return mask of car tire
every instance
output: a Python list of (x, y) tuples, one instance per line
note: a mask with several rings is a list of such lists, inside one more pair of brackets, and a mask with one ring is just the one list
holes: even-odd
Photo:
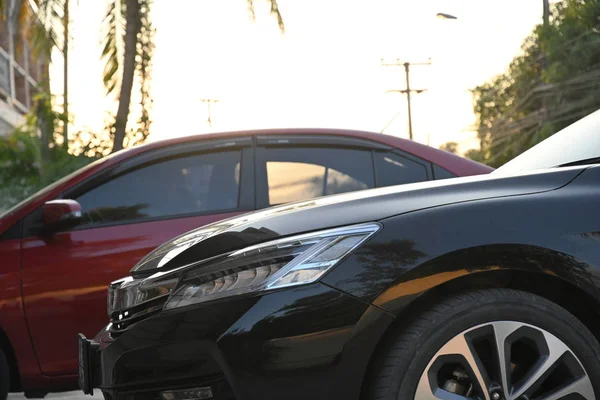
[(413, 318), (407, 325), (389, 336), (373, 366), (371, 385), (367, 393), (370, 400), (449, 399), (486, 398), (494, 400), (520, 398), (548, 398), (552, 394), (578, 392), (573, 398), (600, 398), (600, 345), (588, 329), (574, 316), (556, 304), (536, 295), (509, 289), (490, 289), (462, 293), (446, 298)]
[(7, 398), (10, 387), (10, 369), (7, 358), (2, 350), (0, 350), (0, 400), (4, 400)]

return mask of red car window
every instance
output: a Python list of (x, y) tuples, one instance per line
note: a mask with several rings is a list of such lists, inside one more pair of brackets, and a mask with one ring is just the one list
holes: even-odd
[(82, 207), (87, 224), (123, 222), (129, 222), (161, 217), (232, 210), (238, 207), (239, 181), (241, 150), (226, 152), (210, 153), (172, 159), (140, 168), (115, 178), (91, 190), (76, 198)]

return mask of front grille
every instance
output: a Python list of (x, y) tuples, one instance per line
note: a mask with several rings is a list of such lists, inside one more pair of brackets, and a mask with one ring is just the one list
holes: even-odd
[(150, 300), (127, 309), (116, 311), (111, 314), (110, 319), (112, 324), (111, 328), (111, 332), (113, 335), (119, 335), (128, 329), (134, 324), (160, 312), (168, 298), (168, 295), (164, 295), (151, 300)]
[(211, 387), (214, 400), (237, 400), (231, 386), (222, 373), (216, 375), (181, 379), (177, 381), (160, 381), (157, 384), (157, 378), (140, 385), (114, 388), (102, 388), (105, 399), (116, 400), (156, 400), (161, 398), (161, 394), (166, 391), (191, 389), (197, 387)]

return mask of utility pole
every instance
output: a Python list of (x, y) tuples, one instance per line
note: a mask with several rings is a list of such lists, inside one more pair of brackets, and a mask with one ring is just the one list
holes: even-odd
[(207, 122), (210, 128), (211, 126), (212, 128), (212, 121), (211, 104), (215, 104), (221, 100), (208, 98), (206, 99), (201, 99), (202, 102), (207, 103), (208, 109), (208, 117)]
[(64, 31), (64, 42), (63, 53), (64, 57), (63, 74), (63, 106), (64, 122), (63, 120), (64, 147), (67, 148), (68, 146), (68, 125), (69, 121), (68, 110), (68, 62), (69, 40), (69, 4), (70, 0), (65, 0), (64, 7), (64, 15), (63, 19)]
[(407, 62), (401, 63), (397, 59), (395, 63), (383, 63), (382, 59), (382, 66), (403, 66), (405, 71), (406, 85), (406, 89), (402, 90), (389, 90), (386, 92), (394, 92), (405, 93), (407, 96), (408, 118), (408, 122), (409, 136), (410, 140), (413, 140), (412, 118), (411, 101), (411, 93), (414, 92), (417, 94), (421, 93), (427, 89), (419, 89), (415, 90), (410, 88), (410, 65), (430, 65), (431, 61), (424, 63), (415, 63)]
[[(549, 0), (543, 0), (543, 24), (545, 33), (547, 34), (549, 26), (549, 19), (550, 13), (549, 4)], [(543, 116), (544, 122), (547, 118), (548, 114), (548, 99), (546, 95), (542, 94), (542, 102)], [(543, 53), (542, 56), (543, 57), (542, 62), (542, 68), (545, 69), (548, 65), (547, 53)]]
[(543, 15), (544, 27), (546, 27), (546, 29), (549, 25), (549, 16), (550, 12), (549, 5), (549, 0), (543, 0)]

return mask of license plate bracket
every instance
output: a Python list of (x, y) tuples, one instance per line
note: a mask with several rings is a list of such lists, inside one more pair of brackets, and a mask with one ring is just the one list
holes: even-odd
[(78, 349), (79, 353), (78, 370), (78, 383), (81, 390), (86, 394), (93, 395), (93, 389), (94, 381), (93, 377), (94, 369), (93, 371), (95, 351), (95, 344), (89, 340), (81, 333), (78, 336)]

